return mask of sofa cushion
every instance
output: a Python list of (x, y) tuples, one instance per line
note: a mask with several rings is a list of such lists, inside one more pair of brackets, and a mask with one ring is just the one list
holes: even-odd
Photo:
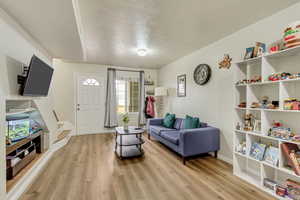
[(167, 113), (165, 116), (164, 120), (163, 121), (163, 126), (167, 128), (173, 128), (176, 117), (175, 114), (173, 114)]
[(179, 143), (179, 139), (180, 131), (162, 131), (160, 136), (170, 142), (176, 145), (180, 144)]
[(191, 129), (198, 128), (199, 126), (199, 122), (200, 124), (199, 118), (195, 117), (192, 117), (188, 115), (187, 114), (184, 122), (184, 128), (187, 129)]
[(158, 135), (160, 135), (162, 131), (171, 131), (175, 129), (171, 129), (161, 126), (155, 125), (151, 125), (150, 128), (150, 132), (154, 133)]
[(176, 118), (174, 125), (174, 127), (172, 128), (179, 130), (181, 129), (181, 126), (183, 119), (179, 118)]

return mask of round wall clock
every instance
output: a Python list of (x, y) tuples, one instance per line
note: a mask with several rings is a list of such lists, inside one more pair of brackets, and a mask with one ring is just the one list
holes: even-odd
[(202, 64), (198, 65), (194, 71), (194, 80), (197, 84), (202, 85), (206, 84), (209, 80), (211, 76), (211, 69), (209, 65), (205, 64)]

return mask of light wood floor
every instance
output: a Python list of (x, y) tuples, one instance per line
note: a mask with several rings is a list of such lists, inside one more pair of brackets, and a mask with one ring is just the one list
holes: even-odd
[(183, 165), (179, 157), (158, 142), (146, 140), (144, 147), (145, 151), (145, 157), (122, 161), (116, 158), (113, 152), (113, 139), (112, 135), (89, 135), (83, 136), (73, 137), (67, 146), (56, 152), (43, 171), (34, 183), (22, 197), (22, 200), (93, 200), (161, 200), (209, 200), (220, 199), (237, 200), (253, 200), (273, 199), (273, 198), (236, 177), (232, 175), (232, 166), (226, 163), (209, 156), (205, 157), (201, 157), (187, 162), (186, 166)]

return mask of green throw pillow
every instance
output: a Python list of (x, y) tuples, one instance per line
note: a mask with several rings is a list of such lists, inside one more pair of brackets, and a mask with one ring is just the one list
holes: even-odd
[(163, 121), (163, 126), (167, 128), (173, 128), (173, 126), (175, 122), (176, 117), (175, 114), (173, 114), (167, 113), (165, 116), (164, 120)]
[(194, 118), (188, 115), (186, 115), (186, 117), (184, 121), (184, 129), (191, 129), (198, 128), (200, 123), (200, 122), (199, 118), (196, 117)]

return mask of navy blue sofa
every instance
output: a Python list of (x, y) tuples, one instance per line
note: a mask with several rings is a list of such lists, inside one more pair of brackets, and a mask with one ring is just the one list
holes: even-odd
[(173, 129), (167, 128), (163, 126), (163, 118), (157, 118), (153, 119), (149, 119), (147, 124), (148, 128), (148, 138), (151, 139), (151, 136), (176, 152), (181, 155), (183, 160), (184, 165), (187, 157), (193, 156), (205, 153), (214, 152), (216, 158), (218, 152), (220, 148), (220, 133), (219, 129), (209, 126), (205, 123), (200, 123), (200, 128), (190, 129), (184, 129), (184, 119), (176, 118)]

